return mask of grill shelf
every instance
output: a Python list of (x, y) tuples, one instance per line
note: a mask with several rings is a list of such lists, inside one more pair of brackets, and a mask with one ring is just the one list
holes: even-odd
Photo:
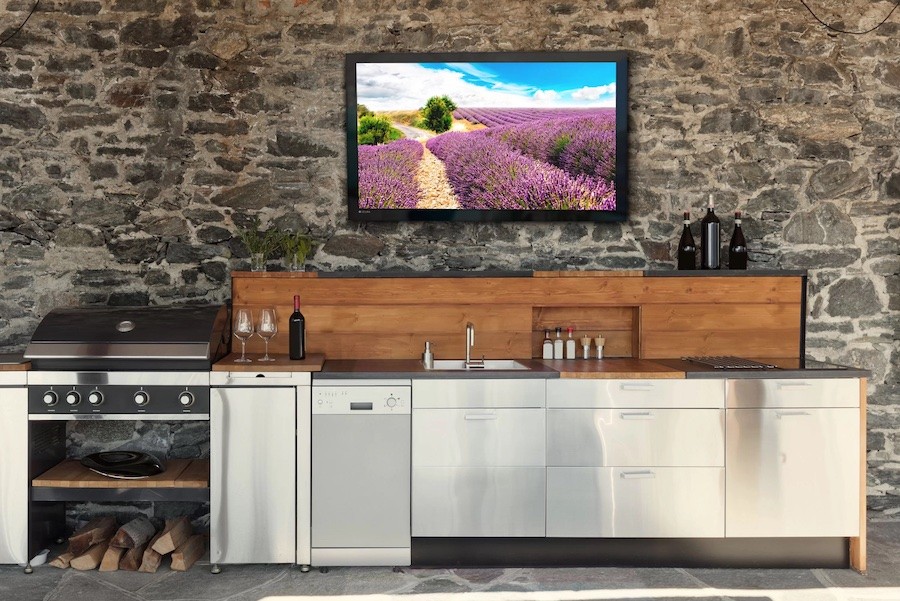
[(733, 356), (690, 356), (681, 358), (683, 360), (719, 369), (780, 369), (775, 365), (756, 361)]

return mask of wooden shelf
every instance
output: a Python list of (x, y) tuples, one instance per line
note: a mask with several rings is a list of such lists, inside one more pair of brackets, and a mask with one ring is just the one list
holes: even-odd
[(32, 487), (115, 489), (185, 488), (209, 488), (209, 460), (174, 459), (167, 461), (167, 470), (160, 474), (140, 479), (120, 479), (108, 477), (94, 472), (85, 467), (77, 460), (65, 460), (32, 481)]

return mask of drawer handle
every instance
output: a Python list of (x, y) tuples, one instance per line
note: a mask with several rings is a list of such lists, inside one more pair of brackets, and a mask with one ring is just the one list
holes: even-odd
[(800, 382), (787, 382), (779, 381), (776, 385), (776, 389), (791, 388), (800, 388), (809, 387), (813, 385), (808, 382), (798, 381)]
[(620, 418), (624, 420), (650, 420), (656, 418), (651, 411), (642, 411), (640, 412), (620, 412)]
[(783, 417), (802, 416), (808, 416), (811, 414), (806, 411), (776, 411), (776, 416), (779, 420)]
[(465, 420), (470, 421), (477, 420), (475, 421), (495, 420), (499, 417), (495, 414), (465, 414)]
[(650, 383), (623, 383), (619, 385), (620, 390), (625, 391), (649, 391), (654, 389), (654, 385)]
[(620, 478), (625, 479), (650, 479), (655, 478), (655, 472), (647, 470), (646, 471), (620, 472)]

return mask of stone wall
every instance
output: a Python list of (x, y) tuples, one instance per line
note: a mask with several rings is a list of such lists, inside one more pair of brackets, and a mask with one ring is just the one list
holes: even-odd
[[(900, 393), (898, 357), (900, 190), (900, 15), (870, 35), (831, 34), (794, 0), (684, 0), (533, 1), (417, 0), (389, 3), (361, 0), (44, 0), (25, 28), (0, 49), (0, 336), (4, 349), (21, 349), (41, 316), (54, 306), (86, 304), (158, 304), (226, 300), (230, 270), (246, 268), (246, 255), (232, 233), (257, 215), (266, 223), (308, 231), (324, 243), (311, 262), (321, 270), (532, 269), (670, 268), (682, 209), (699, 218), (707, 193), (715, 193), (721, 216), (743, 209), (753, 267), (810, 269), (808, 352), (811, 357), (870, 368), (869, 506), (884, 516), (900, 514)], [(626, 224), (348, 224), (345, 210), (343, 55), (357, 51), (582, 50), (621, 49), (630, 52), (631, 217)], [(850, 29), (866, 29), (884, 17), (892, 2), (823, 0), (813, 3), (824, 18)], [(3, 37), (28, 14), (33, 0), (1, 0)]]

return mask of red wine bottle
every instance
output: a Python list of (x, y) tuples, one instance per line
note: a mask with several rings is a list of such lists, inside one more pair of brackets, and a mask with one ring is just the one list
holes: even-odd
[(710, 194), (707, 212), (701, 222), (701, 269), (720, 269), (721, 240), (720, 221), (715, 214), (712, 194)]
[(747, 269), (748, 259), (748, 252), (741, 225), (742, 220), (740, 211), (735, 211), (734, 229), (729, 246), (729, 256), (728, 265), (730, 269)]
[(289, 319), (289, 356), (291, 360), (300, 360), (305, 358), (306, 351), (305, 330), (305, 321), (304, 317), (300, 311), (300, 295), (294, 295), (294, 310)]
[(692, 270), (696, 269), (696, 246), (690, 230), (690, 215), (688, 211), (685, 211), (683, 217), (683, 231), (678, 245), (677, 256), (677, 270)]

